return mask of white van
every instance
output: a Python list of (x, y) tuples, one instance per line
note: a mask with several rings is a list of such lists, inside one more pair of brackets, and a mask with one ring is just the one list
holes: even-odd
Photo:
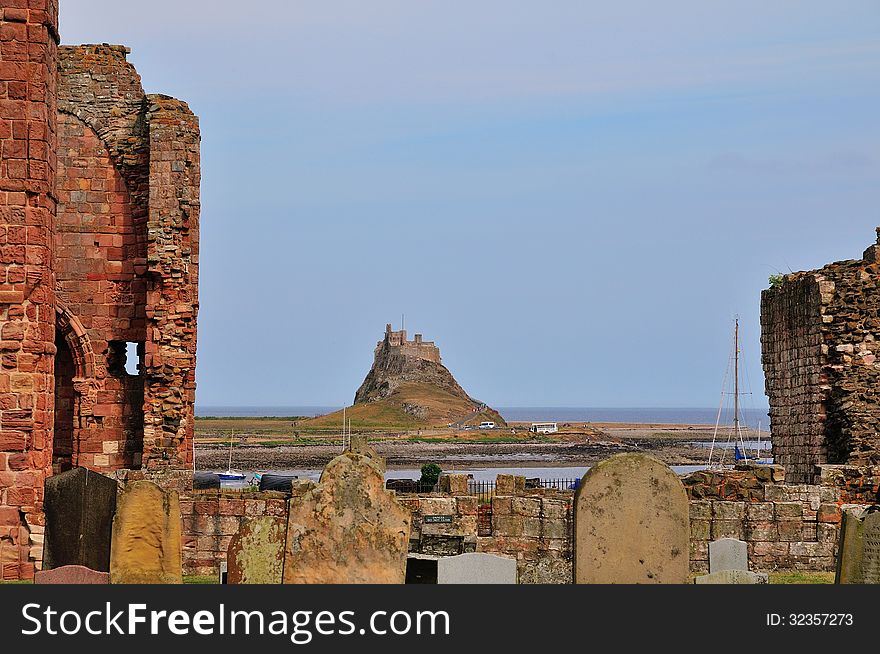
[(491, 421), (484, 421), (480, 423), (479, 428), (482, 429), (494, 429), (495, 427), (495, 423)]

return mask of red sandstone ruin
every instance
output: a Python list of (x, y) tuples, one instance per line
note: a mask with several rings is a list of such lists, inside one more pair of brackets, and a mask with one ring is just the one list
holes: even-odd
[[(127, 59), (128, 48), (114, 45), (59, 46), (58, 0), (3, 0), (0, 29), (0, 330), (0, 579), (31, 579), (42, 557), (44, 479), (76, 465), (105, 473), (125, 468), (158, 471), (191, 466), (195, 380), (200, 174), (198, 121), (185, 103), (163, 95), (145, 95), (139, 76)], [(126, 372), (126, 349), (137, 347), (137, 375)]]

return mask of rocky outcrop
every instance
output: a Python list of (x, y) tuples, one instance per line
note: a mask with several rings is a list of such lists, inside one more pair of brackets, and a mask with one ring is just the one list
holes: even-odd
[(406, 330), (392, 331), (388, 324), (383, 339), (377, 343), (372, 367), (356, 393), (349, 417), (362, 425), (392, 421), (411, 426), (430, 425), (438, 426), (476, 424), (483, 420), (494, 421), (499, 427), (506, 424), (500, 414), (470, 396), (455, 379), (450, 371), (442, 364), (439, 349), (433, 342), (423, 341), (421, 334), (416, 334), (413, 340), (408, 340)]
[[(454, 378), (451, 372), (441, 363), (414, 356), (399, 347), (390, 345), (387, 340), (377, 346), (373, 366), (355, 395), (354, 404), (377, 401), (391, 396), (400, 386), (408, 382), (423, 384), (442, 390), (451, 395), (473, 403), (475, 407), (482, 404), (469, 396)], [(417, 416), (419, 404), (414, 404), (409, 412)]]

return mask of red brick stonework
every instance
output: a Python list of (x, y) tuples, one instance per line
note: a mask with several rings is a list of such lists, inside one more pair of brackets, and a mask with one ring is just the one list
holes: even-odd
[[(31, 579), (42, 558), (44, 478), (77, 465), (101, 472), (139, 468), (157, 475), (191, 466), (197, 307), (199, 190), (199, 123), (184, 102), (144, 93), (139, 76), (127, 59), (128, 48), (112, 45), (58, 46), (57, 0), (4, 0), (0, 5), (0, 277), (0, 579)], [(130, 346), (138, 351), (137, 371), (128, 372), (125, 353)]]

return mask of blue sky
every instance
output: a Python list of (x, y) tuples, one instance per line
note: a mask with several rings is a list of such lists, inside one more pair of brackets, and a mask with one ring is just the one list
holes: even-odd
[(757, 406), (762, 400), (758, 301), (769, 275), (861, 256), (880, 220), (880, 6), (875, 2), (638, 2), (402, 1), (264, 1), (251, 7), (223, 0), (152, 0), (148, 6), (112, 0), (61, 0), (61, 34), (64, 43), (126, 43), (147, 90), (185, 98), (202, 121), (203, 205), (197, 403), (204, 405), (339, 405), (352, 400), (387, 321), (437, 340), (445, 363), (471, 394), (497, 406), (716, 406), (730, 347), (733, 317), (742, 318), (743, 355)]

